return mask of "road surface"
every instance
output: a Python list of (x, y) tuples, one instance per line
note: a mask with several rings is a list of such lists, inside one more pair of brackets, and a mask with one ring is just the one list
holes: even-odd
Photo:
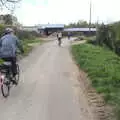
[[(79, 86), (79, 83), (77, 79), (79, 72), (76, 66), (72, 60), (71, 56), (69, 52), (69, 42), (65, 39), (62, 47), (58, 47), (56, 42), (55, 41), (47, 43), (43, 45), (36, 48), (35, 49), (30, 55), (22, 60), (21, 60), (20, 64), (21, 70), (21, 75), (20, 82), (19, 86), (15, 87), (12, 88), (10, 96), (6, 99), (4, 99), (1, 94), (0, 101), (0, 120), (93, 120), (91, 113), (89, 112), (89, 108), (86, 101), (84, 94), (83, 95), (82, 90), (78, 92), (78, 89), (74, 86)], [(80, 97), (78, 95), (79, 93)]]

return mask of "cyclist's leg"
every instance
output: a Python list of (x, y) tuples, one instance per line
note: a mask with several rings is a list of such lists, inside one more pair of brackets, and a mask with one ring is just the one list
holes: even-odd
[(60, 38), (58, 38), (58, 45), (60, 42)]
[(62, 38), (60, 38), (60, 45), (62, 41)]
[(58, 38), (58, 45), (60, 45), (60, 38)]
[[(2, 58), (3, 60), (7, 62), (11, 62), (12, 65), (12, 62), (10, 57), (9, 57), (5, 58)], [(12, 69), (11, 67), (10, 69)]]
[(16, 57), (12, 57), (11, 59), (12, 65), (12, 69), (13, 77), (15, 77), (17, 73), (17, 68), (16, 61)]

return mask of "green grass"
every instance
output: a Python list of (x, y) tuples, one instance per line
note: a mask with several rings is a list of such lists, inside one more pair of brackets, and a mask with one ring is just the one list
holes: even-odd
[(29, 44), (24, 44), (23, 47), (24, 51), (24, 55), (23, 56), (29, 55), (28, 54), (32, 49), (34, 47), (27, 45)]
[(90, 37), (85, 37), (84, 39), (89, 41), (90, 40), (96, 40), (96, 36), (92, 36)]
[(31, 44), (38, 43), (38, 44), (42, 42), (43, 41), (39, 39), (35, 39), (31, 40), (25, 39), (24, 41), (23, 39), (23, 44)]
[(102, 93), (106, 102), (114, 106), (117, 115), (117, 119), (120, 120), (120, 114), (119, 116), (120, 110), (120, 57), (119, 57), (114, 53), (106, 49), (96, 46), (95, 46), (88, 44), (82, 44), (80, 45), (76, 45), (72, 46), (72, 52), (75, 59), (79, 67), (85, 71), (86, 73), (87, 71), (88, 76), (90, 79), (92, 83), (93, 87), (95, 87), (98, 93)]
[[(25, 51), (24, 56), (28, 55), (28, 54), (33, 48), (35, 43), (36, 44), (41, 44), (42, 42), (43, 41), (39, 39), (35, 39), (33, 40), (23, 40), (22, 42), (24, 50)], [(31, 46), (31, 44), (32, 44), (32, 45)]]

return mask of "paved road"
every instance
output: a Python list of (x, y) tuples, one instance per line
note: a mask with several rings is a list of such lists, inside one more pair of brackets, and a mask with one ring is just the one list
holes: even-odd
[(79, 84), (77, 80), (78, 71), (74, 63), (71, 58), (71, 56), (68, 49), (69, 49), (69, 45), (68, 41), (64, 40), (63, 46), (61, 48), (57, 46), (56, 42), (51, 42), (41, 46), (37, 48), (27, 57), (20, 62), (21, 70), (22, 70), (21, 75), (21, 80), (19, 86), (11, 88), (11, 94), (8, 99), (4, 99), (1, 94), (0, 101), (0, 120), (92, 120), (90, 113), (88, 112), (89, 110), (88, 106), (86, 104), (85, 99), (83, 93), (79, 93), (81, 97), (79, 100), (77, 88), (76, 90), (74, 86), (79, 85)]

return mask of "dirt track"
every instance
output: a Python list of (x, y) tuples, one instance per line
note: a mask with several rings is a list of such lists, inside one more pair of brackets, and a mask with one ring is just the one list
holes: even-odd
[(0, 120), (96, 120), (94, 117), (90, 107), (89, 108), (88, 102), (84, 93), (84, 88), (83, 83), (78, 81), (79, 78), (81, 82), (83, 78), (84, 79), (85, 78), (79, 77), (79, 71), (72, 59), (72, 58), (69, 52), (69, 42), (66, 40), (63, 41), (63, 45), (62, 47), (58, 47), (56, 42), (55, 41), (47, 43), (41, 46), (36, 48), (31, 54), (20, 62), (20, 66), (22, 71), (21, 74), (21, 80), (19, 86), (11, 88), (11, 93), (9, 99), (4, 99), (1, 95), (0, 100)]

